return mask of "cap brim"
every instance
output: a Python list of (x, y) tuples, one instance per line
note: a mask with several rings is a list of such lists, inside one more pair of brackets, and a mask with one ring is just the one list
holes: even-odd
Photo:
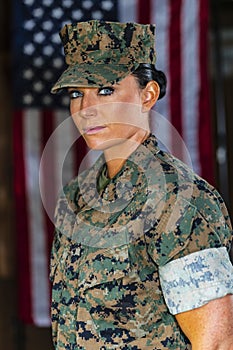
[(123, 79), (132, 72), (136, 69), (139, 64), (131, 66), (127, 65), (105, 64), (78, 64), (80, 65), (69, 66), (62, 74), (51, 90), (52, 93), (55, 93), (62, 89), (72, 87), (98, 87), (105, 86), (108, 84), (114, 84), (119, 81)]

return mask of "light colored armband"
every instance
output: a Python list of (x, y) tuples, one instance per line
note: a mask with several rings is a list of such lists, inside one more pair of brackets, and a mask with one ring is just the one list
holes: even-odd
[(222, 297), (228, 294), (233, 294), (233, 267), (230, 261), (229, 256), (225, 247), (219, 248), (211, 248), (196, 252), (176, 260), (174, 260), (159, 268), (160, 278), (161, 285), (165, 300), (169, 310), (173, 315), (200, 307), (212, 300)]

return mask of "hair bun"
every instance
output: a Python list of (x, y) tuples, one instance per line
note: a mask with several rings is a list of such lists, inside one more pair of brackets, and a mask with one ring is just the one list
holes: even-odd
[(159, 84), (160, 88), (160, 92), (158, 100), (159, 99), (161, 99), (166, 93), (167, 80), (166, 76), (163, 71), (157, 70), (155, 67), (154, 74), (154, 80)]

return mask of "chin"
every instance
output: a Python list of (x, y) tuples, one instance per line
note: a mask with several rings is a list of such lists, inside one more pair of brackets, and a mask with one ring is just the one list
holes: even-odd
[(95, 140), (91, 140), (88, 138), (84, 138), (86, 143), (88, 147), (89, 148), (93, 150), (103, 151), (106, 147), (106, 142), (103, 142)]
[(117, 144), (122, 143), (122, 139), (120, 138), (114, 139), (102, 140), (98, 140), (93, 138), (93, 139), (85, 137), (85, 141), (88, 147), (93, 150), (103, 151), (107, 149), (117, 145)]

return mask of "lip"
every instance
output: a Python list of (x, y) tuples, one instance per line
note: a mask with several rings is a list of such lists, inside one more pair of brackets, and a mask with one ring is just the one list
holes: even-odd
[(84, 133), (85, 134), (90, 135), (98, 133), (105, 129), (105, 126), (103, 125), (99, 125), (95, 126), (91, 126), (86, 128), (85, 127), (83, 131)]

